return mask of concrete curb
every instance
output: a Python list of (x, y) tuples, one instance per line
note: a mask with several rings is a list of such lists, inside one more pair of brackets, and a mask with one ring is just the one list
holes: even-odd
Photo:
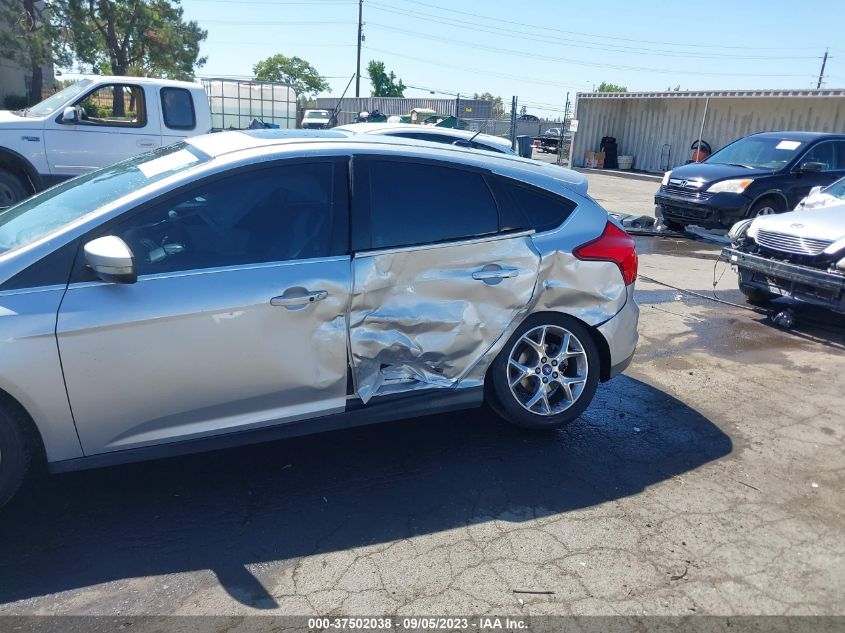
[(637, 172), (618, 170), (612, 170), (598, 169), (575, 167), (574, 170), (587, 175), (593, 174), (613, 176), (622, 178), (649, 181), (660, 183), (662, 179), (662, 175), (656, 175)]

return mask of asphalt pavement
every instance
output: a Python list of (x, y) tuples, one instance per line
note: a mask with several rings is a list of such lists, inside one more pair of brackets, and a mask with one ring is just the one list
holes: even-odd
[(0, 614), (217, 614), (567, 614), (760, 615), (843, 614), (845, 610), (845, 461), (843, 437), (845, 331), (841, 319), (813, 310), (798, 311), (794, 330), (775, 328), (767, 312), (746, 307), (715, 246), (686, 239), (639, 237), (641, 342), (633, 364), (625, 374), (599, 387), (594, 403), (580, 419), (560, 432), (537, 434), (511, 428), (483, 409), (304, 437), (264, 445), (52, 477), (30, 483), (0, 515)]

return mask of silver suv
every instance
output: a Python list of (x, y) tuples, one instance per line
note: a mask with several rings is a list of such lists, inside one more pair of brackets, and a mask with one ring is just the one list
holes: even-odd
[(633, 240), (587, 195), (585, 178), (575, 172), (518, 158), (392, 138), (327, 132), (286, 133), (265, 130), (208, 135), (146, 154), (59, 185), (0, 214), (0, 504), (10, 499), (31, 466), (43, 461), (56, 473), (488, 404), (512, 423), (535, 428), (556, 428), (576, 418), (590, 403), (599, 381), (611, 378), (629, 364), (637, 341), (638, 309), (632, 296), (637, 263)]

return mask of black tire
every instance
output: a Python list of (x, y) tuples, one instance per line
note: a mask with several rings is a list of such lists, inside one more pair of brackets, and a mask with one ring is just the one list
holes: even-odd
[(743, 294), (747, 303), (754, 305), (762, 306), (768, 304), (778, 296), (768, 291), (754, 286), (748, 283), (750, 277), (750, 273), (740, 270), (738, 283), (739, 289)]
[(0, 208), (11, 206), (25, 199), (31, 195), (29, 189), (24, 181), (16, 174), (5, 169), (0, 169)]
[(781, 198), (774, 196), (767, 196), (755, 202), (746, 214), (746, 218), (754, 218), (766, 215), (782, 213), (786, 210), (786, 205)]
[(26, 430), (28, 421), (22, 411), (0, 399), (0, 507), (4, 506), (14, 495), (18, 490), (30, 471), (33, 460), (33, 443)]
[(746, 302), (752, 305), (766, 305), (776, 298), (777, 296), (767, 291), (743, 284), (739, 284), (739, 288), (745, 297)]
[(665, 226), (668, 230), (676, 232), (684, 232), (686, 229), (686, 225), (668, 220), (664, 218), (662, 222), (663, 226)]
[[(526, 428), (543, 430), (558, 429), (577, 419), (590, 404), (595, 394), (601, 370), (599, 354), (594, 341), (586, 326), (571, 317), (550, 313), (530, 316), (515, 332), (490, 366), (485, 384), (486, 399), (491, 408), (509, 423)], [(547, 354), (554, 353), (560, 349), (558, 334), (561, 330), (568, 331), (576, 340), (569, 349), (577, 349), (577, 357), (558, 366), (561, 379), (567, 378), (566, 373), (576, 374), (581, 371), (581, 358), (585, 359), (583, 387), (574, 398), (573, 402), (559, 412), (554, 412), (549, 404), (545, 405), (550, 413), (528, 410), (518, 398), (514, 391), (521, 392), (536, 388), (539, 392), (543, 371), (553, 371), (551, 358), (544, 364), (538, 356), (537, 363), (544, 365), (539, 374), (529, 376), (523, 381), (517, 382), (513, 391), (510, 384), (512, 378), (510, 361), (512, 353), (518, 354), (523, 337), (527, 332), (531, 336), (542, 326), (551, 326), (550, 342), (543, 346)], [(563, 407), (569, 402), (563, 389), (548, 372), (549, 385), (554, 391), (548, 391), (546, 400)]]

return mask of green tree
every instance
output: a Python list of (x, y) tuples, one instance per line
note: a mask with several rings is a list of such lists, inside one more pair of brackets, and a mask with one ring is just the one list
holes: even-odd
[(597, 88), (597, 92), (602, 92), (606, 93), (613, 92), (627, 92), (627, 87), (624, 86), (603, 81)]
[(307, 61), (296, 56), (292, 57), (277, 54), (260, 61), (253, 66), (253, 73), (256, 80), (263, 81), (283, 82), (292, 86), (298, 96), (312, 96), (329, 88), (329, 84), (323, 79), (315, 68)]
[(473, 97), (475, 99), (485, 100), (493, 102), (492, 111), (494, 118), (499, 119), (505, 117), (505, 109), (503, 101), (501, 97), (495, 96), (488, 92), (485, 92), (480, 94), (476, 93)]
[[(0, 0), (0, 54), (4, 59), (8, 59), (29, 70), (32, 76), (27, 102), (34, 103), (41, 100), (43, 87), (43, 66), (53, 62), (54, 54), (61, 52), (58, 42), (58, 30), (54, 22), (54, 9), (51, 4), (34, 0)], [(69, 63), (70, 59), (61, 55), (59, 62)]]
[(373, 88), (371, 96), (376, 97), (403, 97), (405, 86), (401, 79), (398, 79), (393, 71), (386, 73), (384, 62), (371, 60), (366, 68)]
[(194, 21), (185, 21), (179, 0), (65, 0), (63, 19), (71, 51), (78, 60), (100, 71), (116, 75), (130, 75), (153, 76), (175, 79), (193, 79), (195, 69), (205, 64), (206, 58), (200, 56), (200, 44), (208, 34)]

